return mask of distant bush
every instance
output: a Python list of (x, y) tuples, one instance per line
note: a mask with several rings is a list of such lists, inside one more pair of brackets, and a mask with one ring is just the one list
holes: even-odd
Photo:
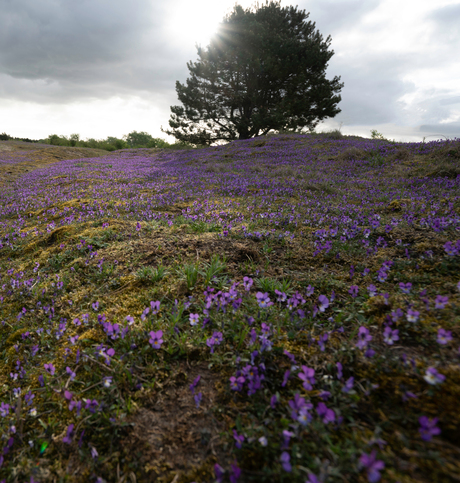
[(325, 136), (328, 138), (335, 140), (343, 139), (344, 137), (340, 130), (336, 129), (325, 133)]
[(89, 138), (85, 140), (81, 139), (79, 134), (74, 133), (69, 136), (53, 134), (44, 139), (34, 140), (27, 138), (14, 138), (5, 133), (0, 134), (0, 140), (4, 141), (13, 140), (34, 143), (41, 143), (55, 146), (80, 147), (99, 149), (110, 151), (133, 148), (151, 148), (174, 149), (182, 150), (185, 149), (195, 149), (197, 146), (183, 142), (175, 142), (173, 145), (160, 138), (156, 138), (145, 132), (133, 131), (122, 138), (118, 138), (110, 136), (103, 140), (98, 140), (94, 138)]

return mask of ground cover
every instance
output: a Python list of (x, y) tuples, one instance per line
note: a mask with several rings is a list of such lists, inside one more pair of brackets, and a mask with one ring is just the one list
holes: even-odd
[(350, 482), (446, 482), (459, 480), (460, 418), (457, 408), (460, 395), (460, 140), (425, 143), (399, 143), (350, 137), (336, 139), (323, 135), (277, 135), (197, 150), (178, 151), (131, 149), (93, 157), (58, 155), (41, 163), (34, 152), (22, 152), (20, 161), (10, 150), (0, 150), (1, 165), (6, 169), (31, 165), (3, 183), (0, 197), (0, 481), (195, 482)]

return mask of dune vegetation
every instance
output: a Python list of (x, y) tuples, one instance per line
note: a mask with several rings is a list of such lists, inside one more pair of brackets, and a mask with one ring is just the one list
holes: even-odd
[[(460, 457), (460, 140), (402, 143), (332, 134), (277, 134), (203, 149), (129, 149), (85, 155), (84, 148), (48, 147), (61, 155), (45, 156), (47, 147), (0, 151), (0, 387), (0, 481), (13, 482), (356, 482), (458, 482)], [(42, 148), (42, 164), (35, 152)]]

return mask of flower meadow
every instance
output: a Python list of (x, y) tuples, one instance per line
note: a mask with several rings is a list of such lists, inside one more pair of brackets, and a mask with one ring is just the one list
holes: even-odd
[[(272, 135), (203, 149), (170, 150), (146, 149), (115, 151), (103, 157), (62, 160), (22, 174), (3, 185), (0, 196), (0, 481), (11, 482), (288, 482), (457, 482), (460, 466), (460, 140), (416, 143), (310, 134)], [(3, 164), (28, 162), (23, 150), (19, 161), (10, 150)]]

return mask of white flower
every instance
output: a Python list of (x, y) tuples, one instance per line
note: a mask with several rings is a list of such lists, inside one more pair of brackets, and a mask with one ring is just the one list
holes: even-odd
[(266, 437), (264, 436), (263, 436), (258, 439), (258, 440), (261, 445), (265, 447), (267, 446), (268, 442)]

